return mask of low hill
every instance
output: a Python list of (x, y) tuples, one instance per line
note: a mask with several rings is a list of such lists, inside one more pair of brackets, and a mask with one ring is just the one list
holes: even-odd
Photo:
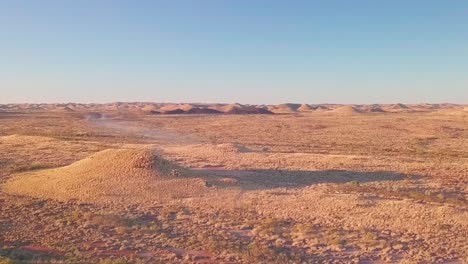
[(128, 204), (143, 203), (150, 203), (167, 201), (180, 196), (186, 197), (202, 195), (205, 188), (205, 183), (202, 179), (186, 177), (189, 171), (157, 155), (152, 149), (109, 149), (97, 153), (89, 157), (62, 168), (42, 170), (20, 174), (8, 181), (4, 186), (4, 190), (9, 193), (30, 196), (45, 199), (53, 199), (63, 201), (74, 199), (87, 202)]
[(335, 113), (333, 114), (346, 115), (355, 115), (364, 113), (361, 110), (354, 106), (350, 105), (346, 105), (337, 108), (332, 111), (331, 112)]
[(307, 104), (302, 104), (298, 109), (297, 107), (297, 111), (302, 112), (308, 112), (316, 110), (311, 106)]
[(286, 103), (284, 104), (272, 105), (268, 106), (268, 110), (274, 113), (280, 114), (293, 113), (297, 112), (298, 108), (302, 105), (298, 104)]

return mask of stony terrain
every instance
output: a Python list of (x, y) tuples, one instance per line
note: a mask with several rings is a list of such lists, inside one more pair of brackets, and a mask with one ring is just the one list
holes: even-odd
[(271, 106), (129, 103), (101, 105), (66, 104), (60, 105), (0, 105), (0, 263), (468, 263), (468, 112), (466, 106), (445, 104), (433, 105), (315, 105), (287, 104)]

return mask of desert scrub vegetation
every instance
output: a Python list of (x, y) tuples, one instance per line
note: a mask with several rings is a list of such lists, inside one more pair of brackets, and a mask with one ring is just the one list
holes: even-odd
[(367, 250), (372, 249), (382, 249), (388, 247), (388, 242), (384, 239), (380, 239), (377, 233), (369, 230), (362, 230), (359, 242), (359, 246), (362, 248)]
[(183, 208), (175, 206), (166, 206), (162, 208), (160, 212), (159, 217), (162, 220), (173, 220), (177, 217), (178, 213), (184, 210)]
[(177, 215), (184, 211), (179, 209), (177, 212), (168, 209), (173, 215), (171, 220), (164, 222), (164, 232), (168, 234), (165, 238), (168, 245), (175, 248), (206, 251), (223, 259), (233, 261), (238, 261), (242, 263), (288, 263), (297, 262), (306, 258), (307, 253), (300, 249), (292, 250), (284, 246), (291, 241), (287, 238), (282, 238), (283, 236), (289, 237), (290, 222), (278, 219), (261, 217), (251, 212), (238, 210), (231, 211), (227, 210), (219, 211), (213, 214), (207, 213), (193, 213), (189, 219), (179, 220)]
[(255, 234), (263, 235), (265, 236), (280, 235), (286, 233), (289, 227), (290, 223), (287, 221), (270, 217), (258, 223), (252, 232)]
[(36, 252), (21, 248), (13, 248), (15, 249), (10, 249), (3, 251), (2, 249), (1, 254), (5, 256), (0, 256), (0, 264), (19, 264), (40, 263), (48, 263), (52, 264), (57, 263), (64, 263), (64, 259), (63, 257), (51, 252)]
[[(330, 257), (335, 254), (349, 250), (356, 252), (363, 250), (367, 252), (390, 252), (393, 238), (373, 230), (347, 230), (331, 226), (326, 226), (305, 222), (300, 222), (288, 219), (287, 220), (244, 213), (241, 221), (235, 221), (231, 219), (237, 219), (233, 211), (228, 214), (230, 221), (224, 222), (225, 214), (218, 219), (222, 224), (207, 233), (198, 234), (197, 239), (202, 248), (208, 251), (227, 259), (237, 259), (252, 263), (295, 263), (305, 261), (317, 262), (322, 257)], [(242, 236), (236, 235), (237, 231), (246, 235)], [(233, 231), (229, 231), (231, 227)]]
[(261, 243), (255, 242), (249, 245), (246, 250), (243, 254), (247, 260), (257, 263), (293, 263), (304, 259), (299, 255), (292, 254), (292, 252), (289, 252), (283, 248), (272, 246), (265, 245)]
[(10, 258), (6, 257), (4, 257), (0, 256), (0, 264), (18, 264), (20, 263)]
[[(392, 198), (401, 199), (403, 198), (410, 199), (422, 202), (431, 203), (447, 204), (460, 207), (468, 207), (468, 201), (463, 194), (445, 193), (441, 191), (411, 187), (376, 187), (360, 183), (356, 181), (339, 185), (332, 188), (336, 191), (347, 193), (364, 193), (386, 198)], [(407, 186), (411, 184), (409, 180), (404, 180), (404, 184)]]
[(283, 245), (277, 245), (273, 243), (265, 243), (265, 241), (261, 239), (255, 239), (250, 242), (237, 240), (233, 239), (229, 240), (220, 236), (213, 235), (207, 237), (204, 243), (206, 243), (206, 249), (211, 252), (231, 260), (243, 260), (249, 263), (292, 263), (306, 259), (306, 252), (294, 252), (287, 248), (283, 247)]
[(294, 227), (291, 234), (294, 239), (299, 239), (299, 240), (303, 239), (307, 239), (316, 234), (317, 230), (317, 229), (313, 224), (307, 223), (297, 223)]
[(98, 264), (142, 264), (147, 263), (142, 260), (138, 259), (134, 260), (130, 260), (118, 258), (114, 259), (103, 259), (98, 262)]
[(155, 216), (146, 216), (127, 215), (123, 213), (111, 212), (93, 212), (77, 210), (65, 217), (64, 217), (63, 221), (70, 222), (79, 222), (83, 224), (91, 224), (98, 228), (112, 229), (119, 235), (130, 233), (140, 234), (138, 235), (157, 233), (161, 230), (161, 226)]
[(51, 168), (52, 167), (51, 165), (39, 162), (33, 162), (29, 164), (13, 164), (8, 167), (9, 171), (14, 173), (30, 171), (45, 169)]
[(146, 261), (142, 259), (134, 259), (116, 258), (105, 258), (107, 259), (102, 259), (96, 264), (161, 264), (165, 262), (153, 260), (151, 261)]

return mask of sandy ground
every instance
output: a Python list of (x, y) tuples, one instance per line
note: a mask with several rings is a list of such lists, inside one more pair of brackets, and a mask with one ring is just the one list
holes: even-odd
[[(0, 114), (0, 262), (63, 263), (468, 263), (468, 113), (460, 106), (334, 106), (286, 105), (268, 106), (269, 111), (279, 114), (227, 115), (212, 114), (168, 115), (153, 112), (162, 110), (193, 109), (194, 105), (166, 105), (140, 104), (138, 112), (125, 105), (100, 106), (89, 109), (78, 105), (35, 109), (7, 109)], [(234, 111), (242, 105), (218, 105), (218, 111)]]

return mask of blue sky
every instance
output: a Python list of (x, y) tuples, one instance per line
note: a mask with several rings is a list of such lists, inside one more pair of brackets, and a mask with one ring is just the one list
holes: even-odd
[(102, 102), (125, 101), (278, 103), (287, 102), (310, 103), (390, 103), (443, 102), (468, 103), (468, 1), (445, 1), (355, 0), (303, 1), (229, 0), (142, 1), (70, 0), (45, 1), (0, 0), (0, 103), (19, 102)]

